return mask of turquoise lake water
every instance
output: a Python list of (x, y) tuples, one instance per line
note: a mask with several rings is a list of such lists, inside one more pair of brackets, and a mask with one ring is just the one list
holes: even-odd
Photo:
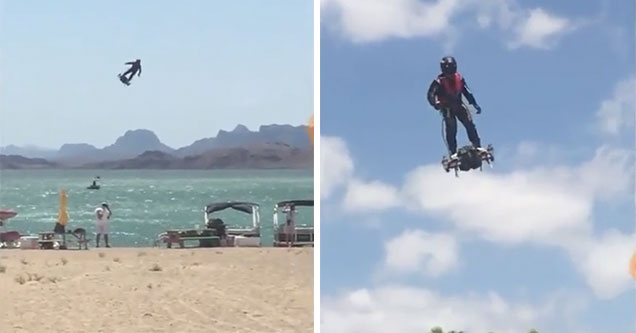
[[(45, 231), (52, 231), (58, 217), (59, 189), (66, 188), (68, 197), (69, 228), (84, 227), (91, 233), (95, 232), (94, 209), (103, 201), (109, 202), (113, 214), (110, 225), (111, 245), (116, 246), (151, 246), (159, 233), (172, 228), (203, 228), (203, 207), (211, 202), (238, 201), (247, 201), (260, 204), (260, 211), (263, 246), (271, 246), (273, 236), (272, 221), (275, 202), (294, 199), (313, 199), (313, 170), (154, 170), (1, 170), (0, 175), (0, 208), (17, 210), (18, 216), (8, 221), (4, 228), (30, 234)], [(227, 209), (219, 215), (229, 224), (251, 225), (250, 215)], [(299, 208), (298, 223), (313, 224), (313, 208)], [(101, 190), (86, 190), (96, 175), (101, 177)]]

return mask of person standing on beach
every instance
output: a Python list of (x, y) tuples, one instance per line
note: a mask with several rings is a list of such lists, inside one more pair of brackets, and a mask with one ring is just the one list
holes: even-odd
[(287, 215), (285, 229), (287, 244), (288, 247), (293, 246), (296, 240), (296, 210), (294, 205), (289, 205), (286, 210), (287, 211)]
[(96, 240), (96, 247), (100, 247), (100, 236), (104, 234), (105, 247), (110, 248), (108, 237), (108, 228), (109, 220), (112, 214), (112, 213), (107, 203), (102, 203), (100, 207), (95, 210), (96, 220), (97, 233)]

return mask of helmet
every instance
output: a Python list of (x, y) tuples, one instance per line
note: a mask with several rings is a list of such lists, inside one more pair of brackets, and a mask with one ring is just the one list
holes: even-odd
[(446, 75), (451, 75), (456, 73), (457, 71), (457, 64), (455, 58), (451, 56), (447, 56), (443, 57), (440, 63), (440, 67), (443, 74)]

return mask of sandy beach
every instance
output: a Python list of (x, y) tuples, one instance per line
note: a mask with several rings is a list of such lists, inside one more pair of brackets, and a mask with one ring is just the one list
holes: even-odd
[(69, 250), (0, 250), (0, 333), (41, 332), (271, 332), (313, 332), (313, 249), (240, 248), (170, 249), (142, 248), (121, 248), (99, 249), (92, 248), (87, 251)]

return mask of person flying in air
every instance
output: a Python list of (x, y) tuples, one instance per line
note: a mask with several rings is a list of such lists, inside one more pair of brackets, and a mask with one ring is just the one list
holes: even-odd
[(428, 89), (427, 98), (430, 105), (443, 114), (445, 127), (447, 145), (451, 156), (457, 153), (456, 131), (457, 133), (457, 118), (462, 123), (466, 130), (469, 140), (476, 149), (481, 147), (480, 139), (469, 111), (462, 101), (462, 94), (466, 97), (467, 101), (475, 108), (477, 114), (481, 114), (481, 109), (467, 85), (464, 79), (457, 70), (457, 64), (455, 59), (451, 56), (445, 56), (440, 63), (441, 73), (433, 80)]
[[(127, 71), (120, 75), (120, 76), (125, 78), (127, 82), (131, 81), (135, 74), (137, 74), (137, 76), (140, 76), (142, 71), (141, 67), (141, 63), (140, 59), (136, 59), (136, 61), (132, 62), (128, 62), (124, 64), (128, 65), (132, 65), (131, 66)], [(130, 77), (126, 77), (127, 74), (130, 74)]]

